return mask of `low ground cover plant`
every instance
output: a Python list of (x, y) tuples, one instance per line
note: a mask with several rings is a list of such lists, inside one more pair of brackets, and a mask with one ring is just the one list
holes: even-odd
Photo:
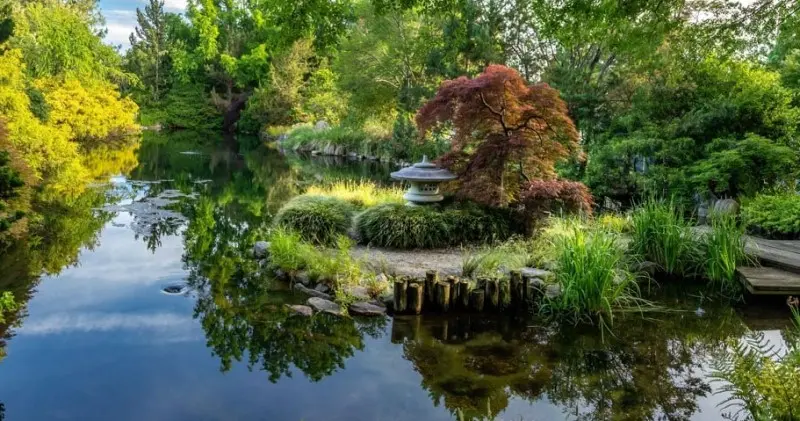
[(774, 238), (800, 239), (800, 194), (789, 191), (784, 193), (768, 194), (760, 194), (742, 203), (742, 217), (750, 231), (756, 234)]

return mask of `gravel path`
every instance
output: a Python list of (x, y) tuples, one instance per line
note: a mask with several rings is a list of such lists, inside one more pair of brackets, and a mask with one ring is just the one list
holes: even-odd
[(398, 250), (371, 248), (359, 246), (353, 249), (352, 253), (355, 257), (364, 259), (373, 266), (376, 271), (382, 271), (388, 268), (389, 273), (418, 277), (423, 277), (427, 270), (437, 270), (442, 275), (461, 275), (462, 260), (467, 250), (457, 249), (413, 250)]

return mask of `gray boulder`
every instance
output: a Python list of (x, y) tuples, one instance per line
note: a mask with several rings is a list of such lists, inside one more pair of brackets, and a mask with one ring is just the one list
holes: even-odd
[(368, 301), (372, 299), (366, 287), (360, 286), (353, 286), (355, 287), (350, 287), (344, 290), (346, 293), (351, 296), (357, 301)]
[(309, 286), (311, 283), (308, 273), (304, 272), (300, 272), (294, 277), (295, 282), (299, 283), (305, 286)]
[(534, 278), (545, 279), (553, 274), (549, 271), (545, 270), (536, 268), (524, 268), (520, 270), (520, 271), (524, 279), (530, 279)]
[(317, 297), (312, 297), (308, 299), (307, 304), (319, 312), (323, 312), (339, 316), (342, 315), (341, 307), (337, 304), (332, 301), (325, 299)]
[(270, 243), (265, 241), (259, 241), (254, 244), (253, 250), (253, 254), (255, 258), (261, 259), (267, 257), (269, 252)]
[(320, 283), (315, 286), (314, 290), (322, 293), (329, 294), (331, 293), (331, 290), (329, 286), (325, 284), (321, 283)]
[(365, 302), (360, 302), (352, 304), (349, 308), (349, 312), (354, 315), (365, 316), (372, 316), (370, 317), (386, 315), (386, 308), (373, 304)]
[(294, 289), (307, 295), (327, 300), (332, 300), (332, 296), (328, 294), (309, 288), (299, 283), (294, 284)]
[(313, 315), (313, 311), (311, 307), (304, 305), (286, 305), (286, 307), (293, 311), (295, 315), (301, 315), (299, 316), (309, 317)]
[(733, 199), (722, 199), (718, 200), (714, 203), (713, 212), (719, 214), (729, 214), (738, 215), (740, 206), (738, 202)]

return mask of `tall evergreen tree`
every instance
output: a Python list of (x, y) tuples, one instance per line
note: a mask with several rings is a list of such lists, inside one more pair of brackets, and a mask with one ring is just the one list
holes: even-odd
[(168, 58), (167, 15), (164, 10), (164, 0), (151, 0), (145, 7), (143, 11), (137, 7), (137, 26), (134, 33), (130, 34), (130, 43), (141, 68), (143, 81), (151, 91), (156, 102), (160, 99), (161, 91), (165, 79), (163, 76)]

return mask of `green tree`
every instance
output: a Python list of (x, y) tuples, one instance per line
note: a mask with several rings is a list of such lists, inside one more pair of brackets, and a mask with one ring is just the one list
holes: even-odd
[(167, 15), (164, 10), (164, 0), (150, 0), (149, 4), (142, 10), (137, 7), (136, 12), (138, 25), (130, 36), (131, 50), (129, 54), (133, 55), (138, 63), (140, 80), (151, 90), (154, 101), (159, 101), (165, 82), (165, 75), (169, 70), (167, 64), (169, 47), (168, 40)]

